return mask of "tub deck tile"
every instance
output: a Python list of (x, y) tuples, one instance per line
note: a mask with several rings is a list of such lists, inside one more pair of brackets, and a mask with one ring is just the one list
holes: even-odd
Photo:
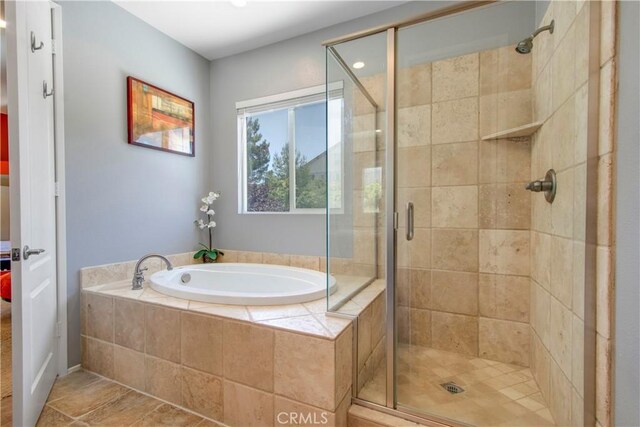
[[(322, 298), (317, 300), (299, 304), (295, 304), (268, 306), (253, 306), (218, 304), (182, 299), (168, 296), (151, 289), (148, 283), (144, 283), (144, 289), (139, 291), (132, 291), (130, 280), (121, 280), (116, 282), (83, 288), (82, 292), (100, 294), (128, 300), (136, 300), (141, 302), (224, 318), (249, 322), (323, 338), (334, 339), (344, 331), (350, 324), (349, 320), (326, 315), (326, 299)], [(367, 286), (365, 290), (346, 302), (338, 311), (343, 314), (357, 315), (384, 290), (384, 281), (378, 279)], [(366, 283), (358, 278), (349, 281), (345, 286), (351, 289), (356, 282), (361, 284)], [(341, 287), (342, 275), (339, 281)]]

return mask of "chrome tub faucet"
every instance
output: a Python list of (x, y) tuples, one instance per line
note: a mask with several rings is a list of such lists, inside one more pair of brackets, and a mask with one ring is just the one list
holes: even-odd
[(144, 279), (144, 271), (148, 270), (148, 267), (141, 268), (141, 264), (147, 259), (156, 257), (160, 259), (165, 262), (167, 266), (167, 270), (173, 270), (173, 266), (169, 259), (163, 255), (157, 254), (147, 254), (138, 260), (135, 267), (134, 271), (134, 275), (132, 281), (132, 290), (139, 290), (143, 288)]

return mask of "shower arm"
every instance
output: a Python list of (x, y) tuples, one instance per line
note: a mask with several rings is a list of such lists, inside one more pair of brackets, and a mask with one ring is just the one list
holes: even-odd
[(540, 33), (548, 30), (551, 34), (553, 34), (554, 28), (554, 20), (552, 20), (551, 23), (545, 26), (539, 28), (532, 33), (531, 36), (532, 39), (536, 37)]

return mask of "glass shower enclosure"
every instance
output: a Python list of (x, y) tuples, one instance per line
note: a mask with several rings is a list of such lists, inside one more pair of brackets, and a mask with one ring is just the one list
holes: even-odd
[[(328, 310), (356, 318), (357, 346), (353, 390), (354, 402), (415, 420), (427, 419), (456, 424), (491, 425), (552, 425), (568, 423), (593, 415), (589, 381), (593, 316), (585, 271), (593, 262), (585, 246), (589, 228), (587, 166), (588, 138), (580, 133), (587, 118), (589, 81), (577, 58), (592, 51), (593, 41), (575, 36), (592, 12), (588, 2), (575, 3), (571, 22), (563, 22), (560, 34), (542, 33), (529, 54), (515, 51), (516, 44), (555, 17), (551, 6), (540, 23), (534, 1), (460, 3), (399, 24), (382, 27), (326, 42), (328, 207), (327, 212), (327, 272), (338, 281), (337, 292), (328, 295)], [(543, 194), (527, 191), (527, 183), (543, 179), (550, 168), (555, 170), (558, 188), (554, 203), (547, 202)], [(569, 37), (575, 55), (569, 71), (552, 75), (552, 66), (563, 66), (555, 53)], [(570, 77), (573, 83), (567, 90), (560, 81)]]

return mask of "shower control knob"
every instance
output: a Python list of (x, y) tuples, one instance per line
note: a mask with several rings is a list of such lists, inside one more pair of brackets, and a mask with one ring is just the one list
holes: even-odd
[(553, 184), (548, 181), (544, 181), (539, 180), (530, 182), (526, 185), (526, 189), (534, 192), (538, 192), (547, 191), (551, 189)]
[(527, 183), (525, 189), (534, 192), (545, 192), (545, 199), (550, 203), (552, 203), (555, 197), (557, 183), (555, 171), (553, 169), (549, 169), (546, 174), (544, 180), (538, 180)]

